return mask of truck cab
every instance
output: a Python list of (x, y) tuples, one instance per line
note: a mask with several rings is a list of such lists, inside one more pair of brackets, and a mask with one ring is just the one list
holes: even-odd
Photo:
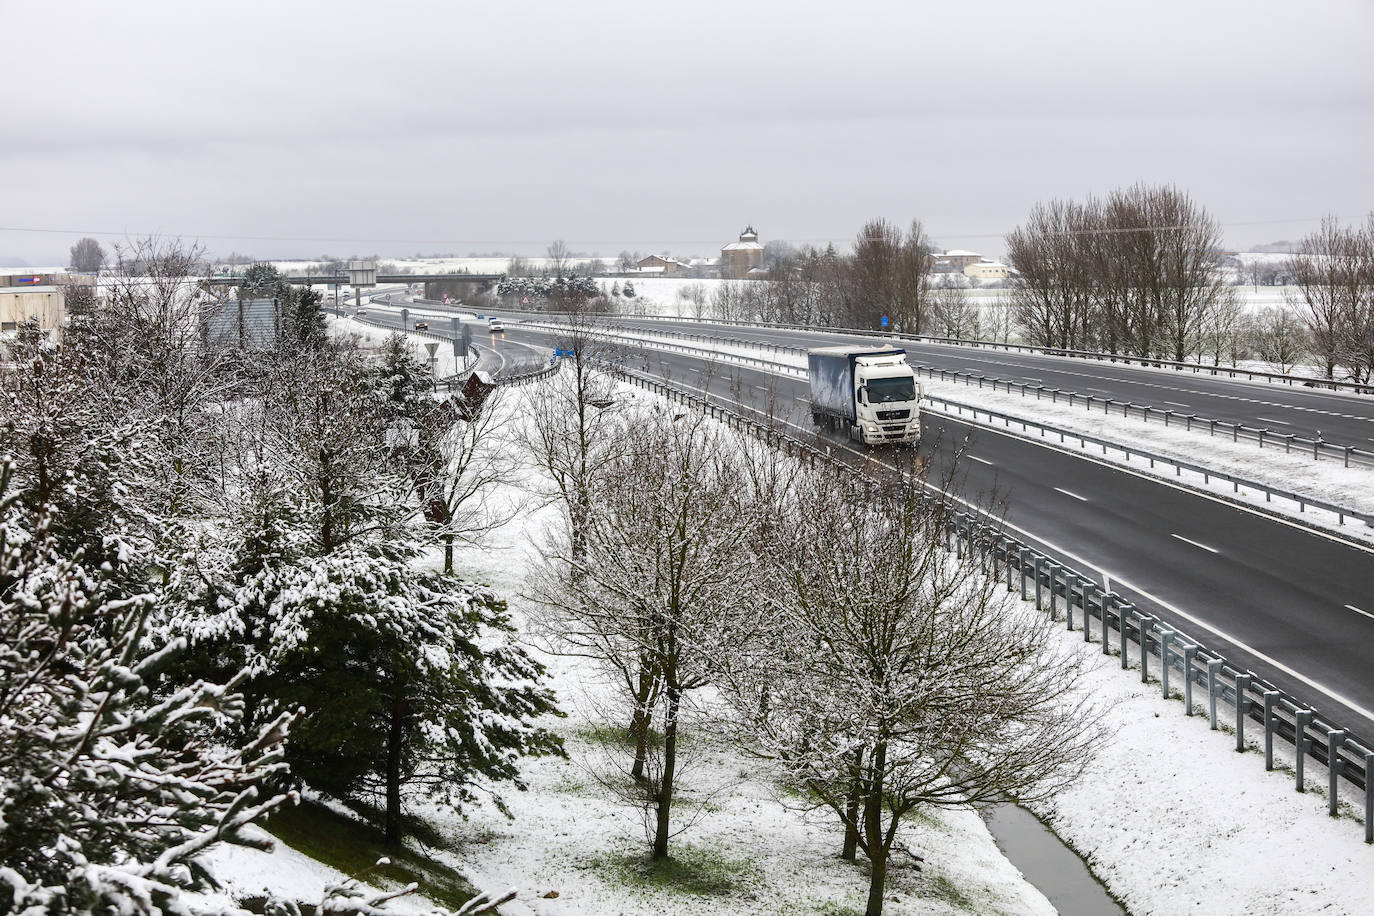
[(855, 359), (855, 430), (860, 440), (866, 444), (886, 442), (908, 442), (918, 439), (920, 434), (918, 403), (921, 393), (911, 368), (905, 361), (904, 355), (892, 356), (860, 356)]

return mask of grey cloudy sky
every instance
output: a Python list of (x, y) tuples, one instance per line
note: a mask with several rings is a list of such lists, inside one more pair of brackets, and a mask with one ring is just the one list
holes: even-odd
[[(634, 2), (216, 2), (0, 0), (0, 117), (0, 255), (57, 263), (87, 230), (199, 236), (213, 252), (272, 256), (517, 250), (532, 254), (557, 237), (578, 250), (612, 255), (622, 248), (707, 254), (751, 220), (766, 239), (847, 241), (866, 218), (921, 219), (938, 243), (993, 252), (1037, 200), (1099, 193), (1140, 180), (1179, 184), (1223, 221), (1232, 246), (1300, 236), (1327, 212), (1355, 219), (1374, 208), (1374, 4), (1370, 0), (1067, 2)], [(77, 235), (7, 231), (13, 228), (78, 230)]]

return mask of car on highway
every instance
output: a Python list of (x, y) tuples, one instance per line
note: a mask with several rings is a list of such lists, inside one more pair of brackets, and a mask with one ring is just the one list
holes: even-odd
[(365, 309), (359, 308), (355, 313), (356, 316), (361, 317), (366, 315), (367, 313)]
[(488, 323), (490, 333), (504, 333), (505, 330), (503, 322), (499, 319), (492, 318)]
[(429, 326), (428, 322), (424, 321), (416, 321), (413, 328), (417, 331), (427, 330)]

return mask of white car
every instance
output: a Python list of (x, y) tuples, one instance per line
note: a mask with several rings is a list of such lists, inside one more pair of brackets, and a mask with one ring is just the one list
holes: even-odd
[(503, 322), (499, 319), (489, 319), (489, 331), (492, 333), (504, 333), (505, 328)]

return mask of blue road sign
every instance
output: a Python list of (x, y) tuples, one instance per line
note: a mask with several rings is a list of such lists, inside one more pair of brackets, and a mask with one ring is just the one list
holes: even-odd
[(889, 318), (886, 314), (881, 317), (881, 327), (885, 329), (889, 326)]

